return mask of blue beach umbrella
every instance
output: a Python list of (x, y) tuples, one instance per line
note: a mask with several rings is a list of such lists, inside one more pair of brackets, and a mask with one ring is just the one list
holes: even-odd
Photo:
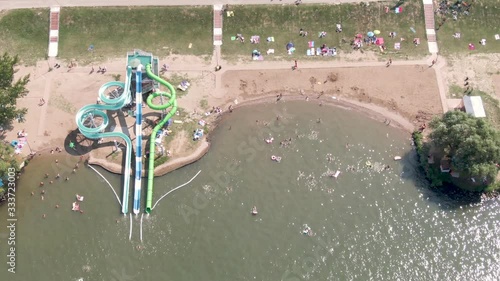
[(367, 36), (372, 37), (375, 35), (374, 32), (370, 31), (367, 33)]

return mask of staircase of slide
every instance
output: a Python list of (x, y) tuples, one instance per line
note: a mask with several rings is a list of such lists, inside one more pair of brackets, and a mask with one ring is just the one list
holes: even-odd
[[(132, 70), (128, 65), (125, 83), (114, 81), (106, 83), (99, 88), (99, 96), (103, 104), (93, 104), (82, 107), (76, 114), (76, 123), (81, 133), (86, 137), (92, 139), (96, 139), (112, 137), (122, 138), (126, 144), (126, 148), (123, 187), (122, 214), (128, 214), (128, 205), (130, 178), (132, 144), (129, 136), (121, 132), (105, 132), (106, 129), (109, 123), (109, 119), (105, 111), (106, 110), (118, 110), (130, 103), (131, 99), (130, 87)], [(117, 97), (109, 97), (107, 94), (107, 89), (114, 87), (119, 87), (123, 88), (123, 93)], [(94, 123), (95, 117), (100, 117), (103, 122), (97, 125)]]
[[(155, 92), (148, 96), (146, 102), (148, 106), (152, 109), (157, 110), (164, 110), (171, 107), (171, 108), (167, 115), (155, 126), (151, 135), (150, 144), (150, 153), (148, 165), (148, 180), (146, 200), (146, 213), (151, 213), (152, 207), (153, 184), (154, 176), (155, 145), (155, 140), (157, 133), (174, 114), (176, 113), (177, 109), (176, 92), (174, 87), (169, 83), (154, 74), (151, 70), (151, 65), (147, 65), (146, 70), (147, 75), (152, 79), (167, 87), (170, 93), (164, 92)], [(153, 99), (159, 96), (164, 96), (168, 98), (168, 102), (164, 104), (153, 104)]]

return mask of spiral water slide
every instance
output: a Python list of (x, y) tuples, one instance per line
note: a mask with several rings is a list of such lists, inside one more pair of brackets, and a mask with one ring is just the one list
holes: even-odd
[[(105, 132), (110, 120), (104, 110), (119, 110), (131, 102), (130, 84), (131, 82), (132, 68), (128, 66), (125, 82), (112, 81), (104, 84), (99, 90), (99, 97), (103, 104), (93, 104), (82, 107), (76, 114), (76, 123), (81, 133), (86, 137), (90, 139), (97, 139), (113, 137), (122, 138), (126, 144), (125, 165), (124, 169), (122, 209), (123, 214), (128, 214), (128, 206), (130, 178), (131, 164), (132, 144), (129, 136), (121, 132)], [(114, 88), (114, 91), (109, 92), (109, 89)]]
[[(154, 74), (151, 70), (151, 65), (149, 64), (146, 68), (146, 72), (149, 77), (154, 80), (167, 87), (170, 93), (164, 92), (154, 92), (150, 95), (148, 97), (146, 101), (147, 105), (152, 109), (157, 110), (164, 110), (170, 107), (170, 110), (166, 116), (155, 126), (151, 135), (150, 144), (150, 153), (148, 165), (148, 180), (146, 200), (146, 213), (151, 213), (152, 207), (153, 186), (154, 174), (155, 147), (156, 143), (155, 142), (157, 133), (177, 111), (177, 107), (176, 94), (175, 88), (169, 83)], [(164, 104), (153, 104), (153, 99), (160, 96), (163, 96), (167, 98), (168, 102)]]

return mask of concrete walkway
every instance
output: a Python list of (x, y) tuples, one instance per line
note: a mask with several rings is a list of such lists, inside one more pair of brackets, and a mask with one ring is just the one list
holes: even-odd
[(433, 1), (431, 0), (423, 0), (424, 11), (425, 21), (425, 25), (427, 38), (429, 51), (432, 54), (437, 54), (438, 52), (438, 47), (436, 38), (435, 25), (434, 12)]

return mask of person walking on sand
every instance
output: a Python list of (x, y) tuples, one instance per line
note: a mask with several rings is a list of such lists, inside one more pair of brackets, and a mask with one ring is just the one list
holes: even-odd
[(292, 70), (296, 70), (298, 67), (298, 65), (297, 60), (294, 60), (294, 67), (293, 65)]

